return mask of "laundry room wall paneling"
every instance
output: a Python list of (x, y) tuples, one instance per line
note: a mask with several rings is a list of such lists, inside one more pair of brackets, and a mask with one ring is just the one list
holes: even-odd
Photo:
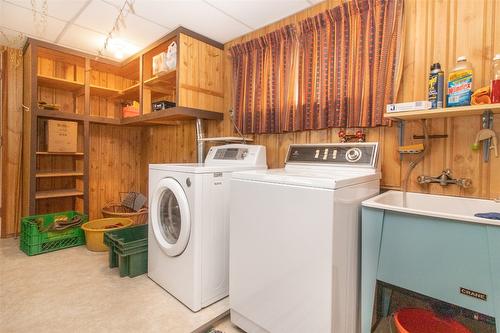
[(1, 123), (2, 149), (1, 186), (0, 200), (1, 214), (0, 237), (8, 237), (14, 235), (17, 230), (17, 222), (20, 216), (20, 195), (21, 197), (20, 184), (22, 182), (21, 173), (21, 162), (22, 120), (23, 112), (21, 107), (23, 92), (22, 88), (23, 80), (23, 73), (22, 58), (18, 51), (10, 48), (4, 51), (2, 71), (2, 108)]
[(142, 128), (138, 127), (127, 127), (92, 124), (90, 128), (90, 156), (89, 179), (89, 217), (92, 219), (101, 218), (101, 210), (108, 202), (119, 202), (120, 198), (119, 192), (137, 191), (141, 191), (141, 167), (143, 150), (142, 147)]
[[(427, 79), (430, 65), (435, 62), (440, 62), (445, 71), (446, 77), (449, 68), (453, 67), (457, 56), (465, 55), (473, 64), (475, 72), (475, 87), (481, 87), (489, 84), (491, 60), (494, 54), (500, 53), (500, 0), (444, 0), (440, 1), (426, 0), (405, 0), (405, 37), (403, 75), (398, 96), (398, 102), (427, 99)], [(430, 152), (412, 173), (409, 187), (410, 191), (489, 198), (500, 197), (500, 172), (500, 158), (491, 158), (490, 162), (484, 164), (481, 152), (474, 152), (470, 148), (481, 125), (481, 116), (471, 116), (446, 119), (439, 119), (428, 121), (428, 126), (431, 134), (448, 134), (448, 139), (436, 139), (431, 141)], [(292, 24), (340, 4), (340, 0), (329, 0), (225, 44), (224, 85), (226, 114), (223, 123), (208, 125), (209, 135), (234, 135), (229, 115), (232, 101), (232, 68), (231, 59), (228, 51), (231, 46), (260, 36), (288, 24)], [(380, 141), (380, 156), (382, 175), (382, 187), (400, 189), (410, 159), (415, 158), (406, 156), (401, 161), (397, 152), (398, 140), (396, 126), (366, 130), (369, 141)], [(305, 143), (338, 142), (338, 129), (310, 131), (271, 135), (253, 135), (255, 143), (266, 145), (269, 167), (283, 167), (286, 150), (290, 143)], [(421, 174), (438, 176), (445, 167), (452, 169), (454, 176), (471, 178), (474, 186), (465, 190), (454, 186), (442, 187), (437, 184), (421, 186), (416, 183), (416, 177)], [(406, 122), (405, 144), (418, 143), (422, 140), (414, 140), (412, 135), (422, 135), (422, 128), (418, 121)], [(494, 131), (500, 132), (500, 115), (495, 115)]]

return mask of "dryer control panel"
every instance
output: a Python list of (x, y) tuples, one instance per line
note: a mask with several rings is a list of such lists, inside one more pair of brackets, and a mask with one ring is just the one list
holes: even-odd
[(206, 165), (225, 165), (232, 164), (230, 165), (259, 166), (267, 166), (266, 161), (266, 151), (264, 146), (257, 145), (235, 144), (227, 144), (229, 145), (216, 146), (209, 148), (205, 162)]
[(367, 143), (343, 143), (321, 144), (292, 144), (289, 148), (286, 160), (286, 164), (324, 164), (344, 166), (370, 167), (375, 168), (377, 164), (378, 142), (369, 142)]

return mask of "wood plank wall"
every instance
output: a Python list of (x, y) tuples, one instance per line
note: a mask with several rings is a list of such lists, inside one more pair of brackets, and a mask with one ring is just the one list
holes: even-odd
[(4, 52), (3, 83), (3, 100), (1, 124), (2, 143), (1, 194), (1, 202), (2, 222), (0, 228), (0, 236), (5, 237), (14, 235), (16, 231), (16, 227), (20, 214), (20, 200), (21, 166), (22, 118), (23, 112), (21, 107), (22, 101), (23, 67), (21, 55), (15, 49), (8, 49)]
[(141, 192), (148, 195), (148, 170), (149, 164), (160, 163), (191, 163), (196, 161), (195, 126), (193, 121), (181, 122), (176, 126), (154, 126), (143, 129), (142, 136), (142, 145), (148, 149), (144, 149), (144, 153), (142, 157), (141, 172)]
[(92, 124), (90, 128), (90, 152), (89, 183), (89, 217), (92, 219), (101, 218), (101, 209), (109, 202), (120, 202), (120, 192), (136, 191), (140, 191), (141, 182), (141, 161), (142, 155), (145, 150), (142, 145), (142, 128), (136, 127), (115, 126)]
[[(500, 53), (500, 0), (405, 0), (405, 53), (403, 75), (398, 97), (398, 101), (422, 100), (427, 98), (427, 78), (430, 65), (435, 62), (440, 62), (445, 71), (453, 66), (457, 56), (466, 55), (473, 64), (475, 71), (475, 87), (481, 87), (489, 84), (491, 58), (496, 53)], [(447, 134), (449, 138), (432, 140), (428, 157), (412, 172), (409, 190), (414, 191), (491, 198), (500, 197), (500, 158), (492, 158), (489, 163), (482, 162), (482, 154), (469, 149), (481, 124), (480, 116), (473, 116), (444, 120), (431, 120), (428, 125), (432, 134)], [(368, 140), (381, 142), (381, 154), (382, 185), (391, 188), (400, 188), (411, 157), (405, 157), (403, 163), (399, 161), (397, 131), (395, 127), (368, 129)], [(283, 166), (287, 146), (291, 143), (305, 143), (338, 142), (337, 129), (310, 131), (273, 135), (255, 135), (255, 143), (266, 145), (267, 149), (269, 167), (275, 168)], [(230, 109), (232, 96), (231, 63), (228, 49), (233, 45), (255, 38), (285, 25), (297, 22), (339, 4), (340, 0), (328, 0), (306, 10), (236, 39), (225, 45), (224, 81), (225, 101), (224, 110)], [(472, 179), (473, 185), (471, 189), (461, 190), (455, 186), (442, 187), (436, 184), (421, 186), (415, 183), (418, 174), (439, 175), (444, 168), (451, 168), (455, 177), (467, 177)], [(228, 112), (226, 111), (225, 119), (222, 123), (209, 125), (209, 135), (216, 136), (233, 134)], [(404, 144), (419, 143), (411, 137), (423, 133), (419, 122), (409, 122), (406, 127)], [(500, 115), (496, 115), (494, 128), (500, 136)]]

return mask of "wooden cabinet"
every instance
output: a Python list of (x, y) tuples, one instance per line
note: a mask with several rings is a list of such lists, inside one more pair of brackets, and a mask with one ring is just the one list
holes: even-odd
[[(89, 136), (91, 124), (148, 126), (166, 124), (171, 125), (200, 118), (220, 120), (223, 116), (223, 46), (183, 28), (179, 28), (143, 51), (120, 63), (85, 54), (36, 40), (29, 40), (24, 55), (24, 104), (27, 108), (23, 120), (23, 216), (68, 210), (89, 211), (89, 155), (90, 145)], [(50, 119), (60, 119), (78, 122), (78, 148), (76, 153), (52, 153), (47, 151), (45, 140), (46, 121)], [(152, 60), (154, 56), (166, 50), (174, 40), (177, 44), (176, 68), (155, 76), (152, 71)], [(123, 118), (123, 106), (134, 101), (139, 105), (138, 116)], [(165, 101), (175, 103), (175, 107), (157, 111), (152, 111), (152, 102)]]

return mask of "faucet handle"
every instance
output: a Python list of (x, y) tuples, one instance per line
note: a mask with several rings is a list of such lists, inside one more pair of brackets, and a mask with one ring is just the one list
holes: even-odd
[(451, 169), (447, 168), (448, 169), (444, 169), (442, 172), (442, 174), (443, 174), (449, 177), (450, 178), (452, 178), (452, 173)]
[(457, 185), (458, 185), (463, 188), (470, 188), (472, 185), (472, 180), (468, 178), (459, 178), (461, 179), (457, 179)]
[(422, 185), (423, 184), (424, 184), (430, 183), (430, 177), (423, 175), (421, 175), (417, 177), (417, 183)]

